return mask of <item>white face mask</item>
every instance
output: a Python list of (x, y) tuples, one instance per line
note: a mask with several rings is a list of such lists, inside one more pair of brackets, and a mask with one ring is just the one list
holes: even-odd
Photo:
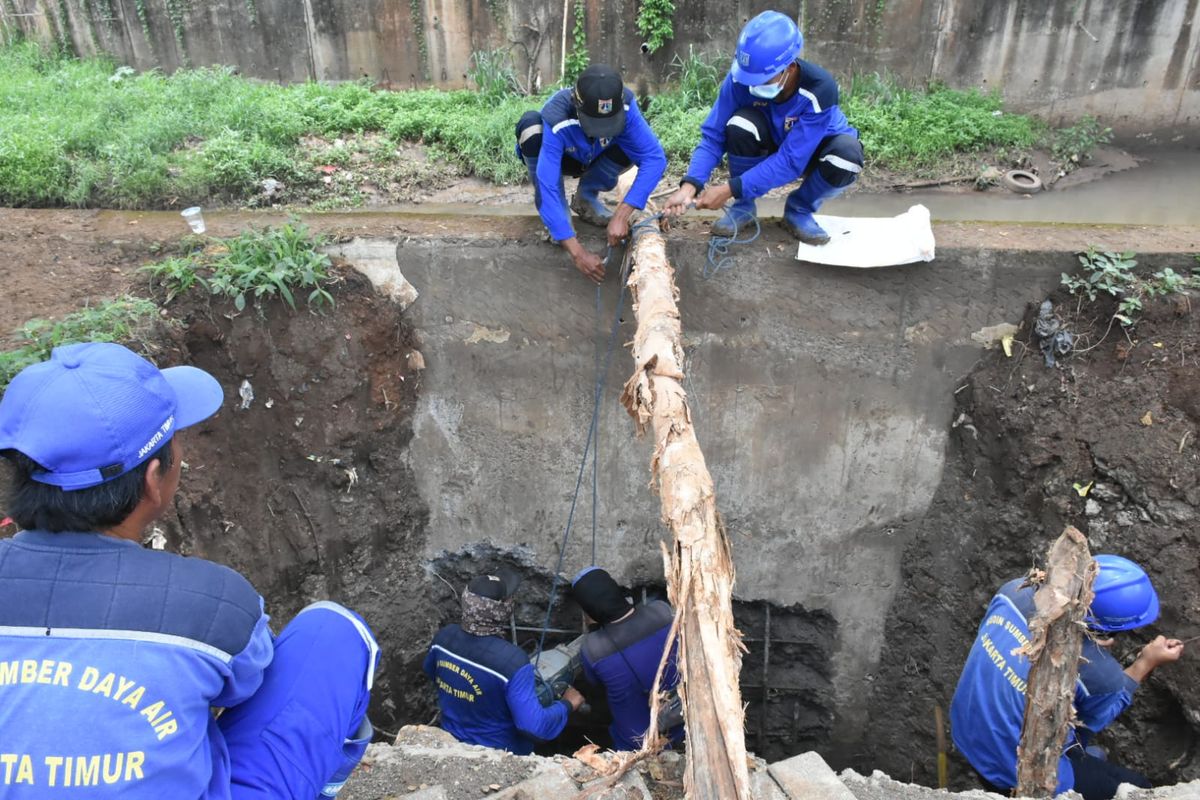
[(784, 83), (786, 83), (786, 70), (777, 80), (759, 85), (747, 87), (749, 92), (752, 96), (761, 99), (770, 100), (774, 99), (783, 91)]

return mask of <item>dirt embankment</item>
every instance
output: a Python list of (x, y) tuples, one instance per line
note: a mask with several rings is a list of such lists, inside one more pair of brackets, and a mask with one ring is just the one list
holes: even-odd
[(375, 689), (372, 719), (385, 728), (423, 714), (429, 701), (413, 688), (436, 616), (428, 597), (428, 578), (414, 555), (422, 550), (427, 513), (415, 490), (405, 450), (411, 435), (411, 414), (420, 377), (407, 356), (414, 350), (412, 334), (396, 306), (378, 296), (358, 274), (344, 271), (335, 309), (321, 314), (287, 310), (280, 302), (235, 316), (228, 304), (212, 305), (198, 293), (170, 307), (171, 315), (183, 323), (163, 361), (194, 364), (219, 377), (227, 396), (220, 415), (184, 436), (186, 471), (176, 503), (177, 515), (162, 521), (168, 549), (229, 564), (248, 578), (264, 596), (277, 628), (313, 599), (334, 599), (360, 612), (373, 628), (386, 655)]
[[(888, 624), (888, 640), (872, 687), (874, 714), (860, 750), (845, 762), (879, 768), (897, 777), (933, 783), (935, 774), (934, 704), (948, 708), (966, 653), (987, 603), (998, 585), (1040, 563), (1050, 542), (1068, 522), (1087, 532), (1094, 553), (1118, 553), (1141, 563), (1151, 575), (1162, 600), (1162, 615), (1155, 625), (1119, 636), (1114, 652), (1127, 665), (1141, 646), (1159, 633), (1186, 639), (1200, 634), (1200, 441), (1200, 312), (1183, 296), (1155, 302), (1127, 337), (1117, 325), (1103, 336), (1115, 307), (1107, 301), (1080, 307), (1073, 297), (1056, 297), (1057, 309), (1073, 331), (1086, 335), (1075, 343), (1078, 353), (1049, 368), (1029, 335), (1037, 304), (1031, 305), (1010, 359), (998, 351), (988, 355), (960, 389), (950, 454), (943, 483), (928, 514), (895, 532), (907, 539), (902, 590)], [(1147, 773), (1158, 784), (1200, 778), (1200, 653), (1194, 643), (1181, 663), (1161, 668), (1137, 693), (1133, 706), (1099, 738), (1113, 760)], [(969, 766), (960, 756), (952, 762), (952, 787), (976, 786)]]

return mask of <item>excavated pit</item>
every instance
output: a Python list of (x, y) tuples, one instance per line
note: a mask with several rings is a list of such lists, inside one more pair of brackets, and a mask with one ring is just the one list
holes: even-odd
[[(946, 708), (980, 613), (994, 587), (1027, 570), (1068, 520), (1090, 532), (1095, 548), (1144, 560), (1164, 596), (1164, 619), (1146, 634), (1196, 635), (1200, 572), (1194, 552), (1198, 524), (1196, 317), (1184, 303), (1152, 309), (1136, 334), (1139, 345), (1121, 359), (1117, 338), (1053, 371), (1031, 353), (1010, 360), (971, 337), (1001, 322), (1019, 322), (1075, 262), (1070, 253), (954, 249), (931, 264), (872, 271), (839, 270), (789, 262), (784, 239), (769, 231), (760, 250), (743, 250), (736, 271), (711, 282), (701, 280), (702, 238), (673, 239), (696, 424), (731, 535), (738, 572), (736, 619), (748, 642), (741, 676), (749, 746), (768, 761), (815, 749), (834, 766), (932, 784), (935, 780), (933, 706)], [(471, 575), (505, 562), (526, 576), (515, 620), (518, 642), (528, 647), (542, 625), (590, 412), (596, 360), (618, 291), (611, 279), (598, 298), (559, 257), (530, 234), (512, 242), (425, 236), (360, 241), (342, 250), (348, 260), (387, 252), (419, 296), (405, 311), (347, 268), (332, 311), (318, 316), (275, 307), (239, 316), (195, 297), (171, 308), (184, 324), (164, 347), (166, 360), (193, 363), (218, 375), (230, 400), (217, 419), (184, 439), (187, 466), (176, 516), (163, 522), (169, 548), (229, 563), (255, 582), (279, 624), (314, 598), (331, 597), (359, 610), (375, 628), (386, 654), (371, 713), (381, 731), (433, 720), (436, 698), (420, 666), (433, 631), (456, 616), (456, 594)], [(631, 366), (618, 348), (600, 415), (596, 558), (638, 597), (663, 593), (657, 499), (648, 488), (649, 444), (637, 441), (615, 397)], [(1194, 659), (1157, 674), (1105, 740), (1116, 757), (1166, 783), (1199, 778), (1200, 675)], [(565, 577), (591, 562), (590, 495), (585, 490), (562, 568)], [(580, 616), (559, 590), (548, 645), (580, 629)], [(604, 737), (603, 702), (552, 750)], [(1091, 480), (1117, 488), (1093, 517), (1070, 485)], [(1071, 318), (1092, 329), (1112, 310), (1097, 306)], [(953, 787), (976, 786), (961, 758), (952, 769)], [(255, 397), (243, 411), (236, 393), (245, 380)], [(1179, 268), (1179, 256), (1147, 259)], [(619, 335), (631, 338), (630, 314)]]

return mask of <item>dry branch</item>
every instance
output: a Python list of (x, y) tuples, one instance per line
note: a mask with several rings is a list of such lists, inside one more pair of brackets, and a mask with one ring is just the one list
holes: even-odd
[[(676, 611), (680, 645), (678, 661), (688, 743), (685, 783), (687, 797), (697, 800), (750, 800), (744, 729), (744, 715), (738, 683), (743, 647), (732, 617), (733, 567), (729, 545), (716, 507), (712, 481), (695, 434), (683, 382), (681, 332), (674, 273), (666, 258), (665, 240), (656, 226), (641, 231), (631, 245), (632, 268), (628, 281), (638, 322), (632, 352), (637, 367), (623, 390), (622, 402), (636, 423), (639, 436), (651, 429), (655, 444), (650, 470), (662, 502), (662, 518), (674, 535), (674, 546), (664, 553), (669, 597)], [(644, 749), (648, 751), (659, 745), (653, 729)], [(650, 717), (656, 720), (657, 692)]]
[(1058, 783), (1058, 768), (1064, 742), (1074, 718), (1073, 699), (1083, 641), (1084, 618), (1093, 598), (1092, 586), (1097, 570), (1084, 534), (1069, 525), (1049, 550), (1045, 580), (1035, 594), (1036, 615), (1030, 623), (1030, 642), (1017, 652), (1032, 661), (1028, 680), (1023, 727), (1018, 752), (1018, 796), (1053, 797)]

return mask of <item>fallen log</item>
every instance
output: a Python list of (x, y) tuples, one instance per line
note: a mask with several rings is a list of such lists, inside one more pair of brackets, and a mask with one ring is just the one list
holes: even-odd
[(1084, 632), (1084, 618), (1093, 598), (1092, 585), (1098, 568), (1089, 551), (1086, 536), (1069, 525), (1049, 550), (1045, 578), (1035, 595), (1036, 615), (1030, 622), (1030, 642), (1016, 652), (1031, 660), (1021, 738), (1018, 748), (1017, 796), (1043, 798), (1053, 797), (1057, 787), (1059, 762), (1068, 730), (1075, 717), (1073, 701)]
[[(716, 507), (713, 483), (695, 434), (683, 380), (681, 330), (674, 273), (666, 257), (665, 240), (658, 226), (651, 223), (636, 230), (630, 245), (631, 270), (627, 281), (638, 326), (631, 351), (637, 367), (622, 392), (622, 403), (636, 423), (638, 436), (652, 430), (654, 447), (651, 463), (651, 483), (661, 498), (663, 520), (674, 536), (673, 546), (663, 548), (669, 598), (675, 610), (679, 641), (678, 664), (687, 735), (686, 796), (695, 800), (750, 800), (750, 792), (739, 676), (744, 647), (732, 616), (733, 565), (728, 539)], [(662, 745), (653, 728), (644, 746), (644, 753)], [(658, 699), (656, 680), (650, 719), (657, 719)]]

